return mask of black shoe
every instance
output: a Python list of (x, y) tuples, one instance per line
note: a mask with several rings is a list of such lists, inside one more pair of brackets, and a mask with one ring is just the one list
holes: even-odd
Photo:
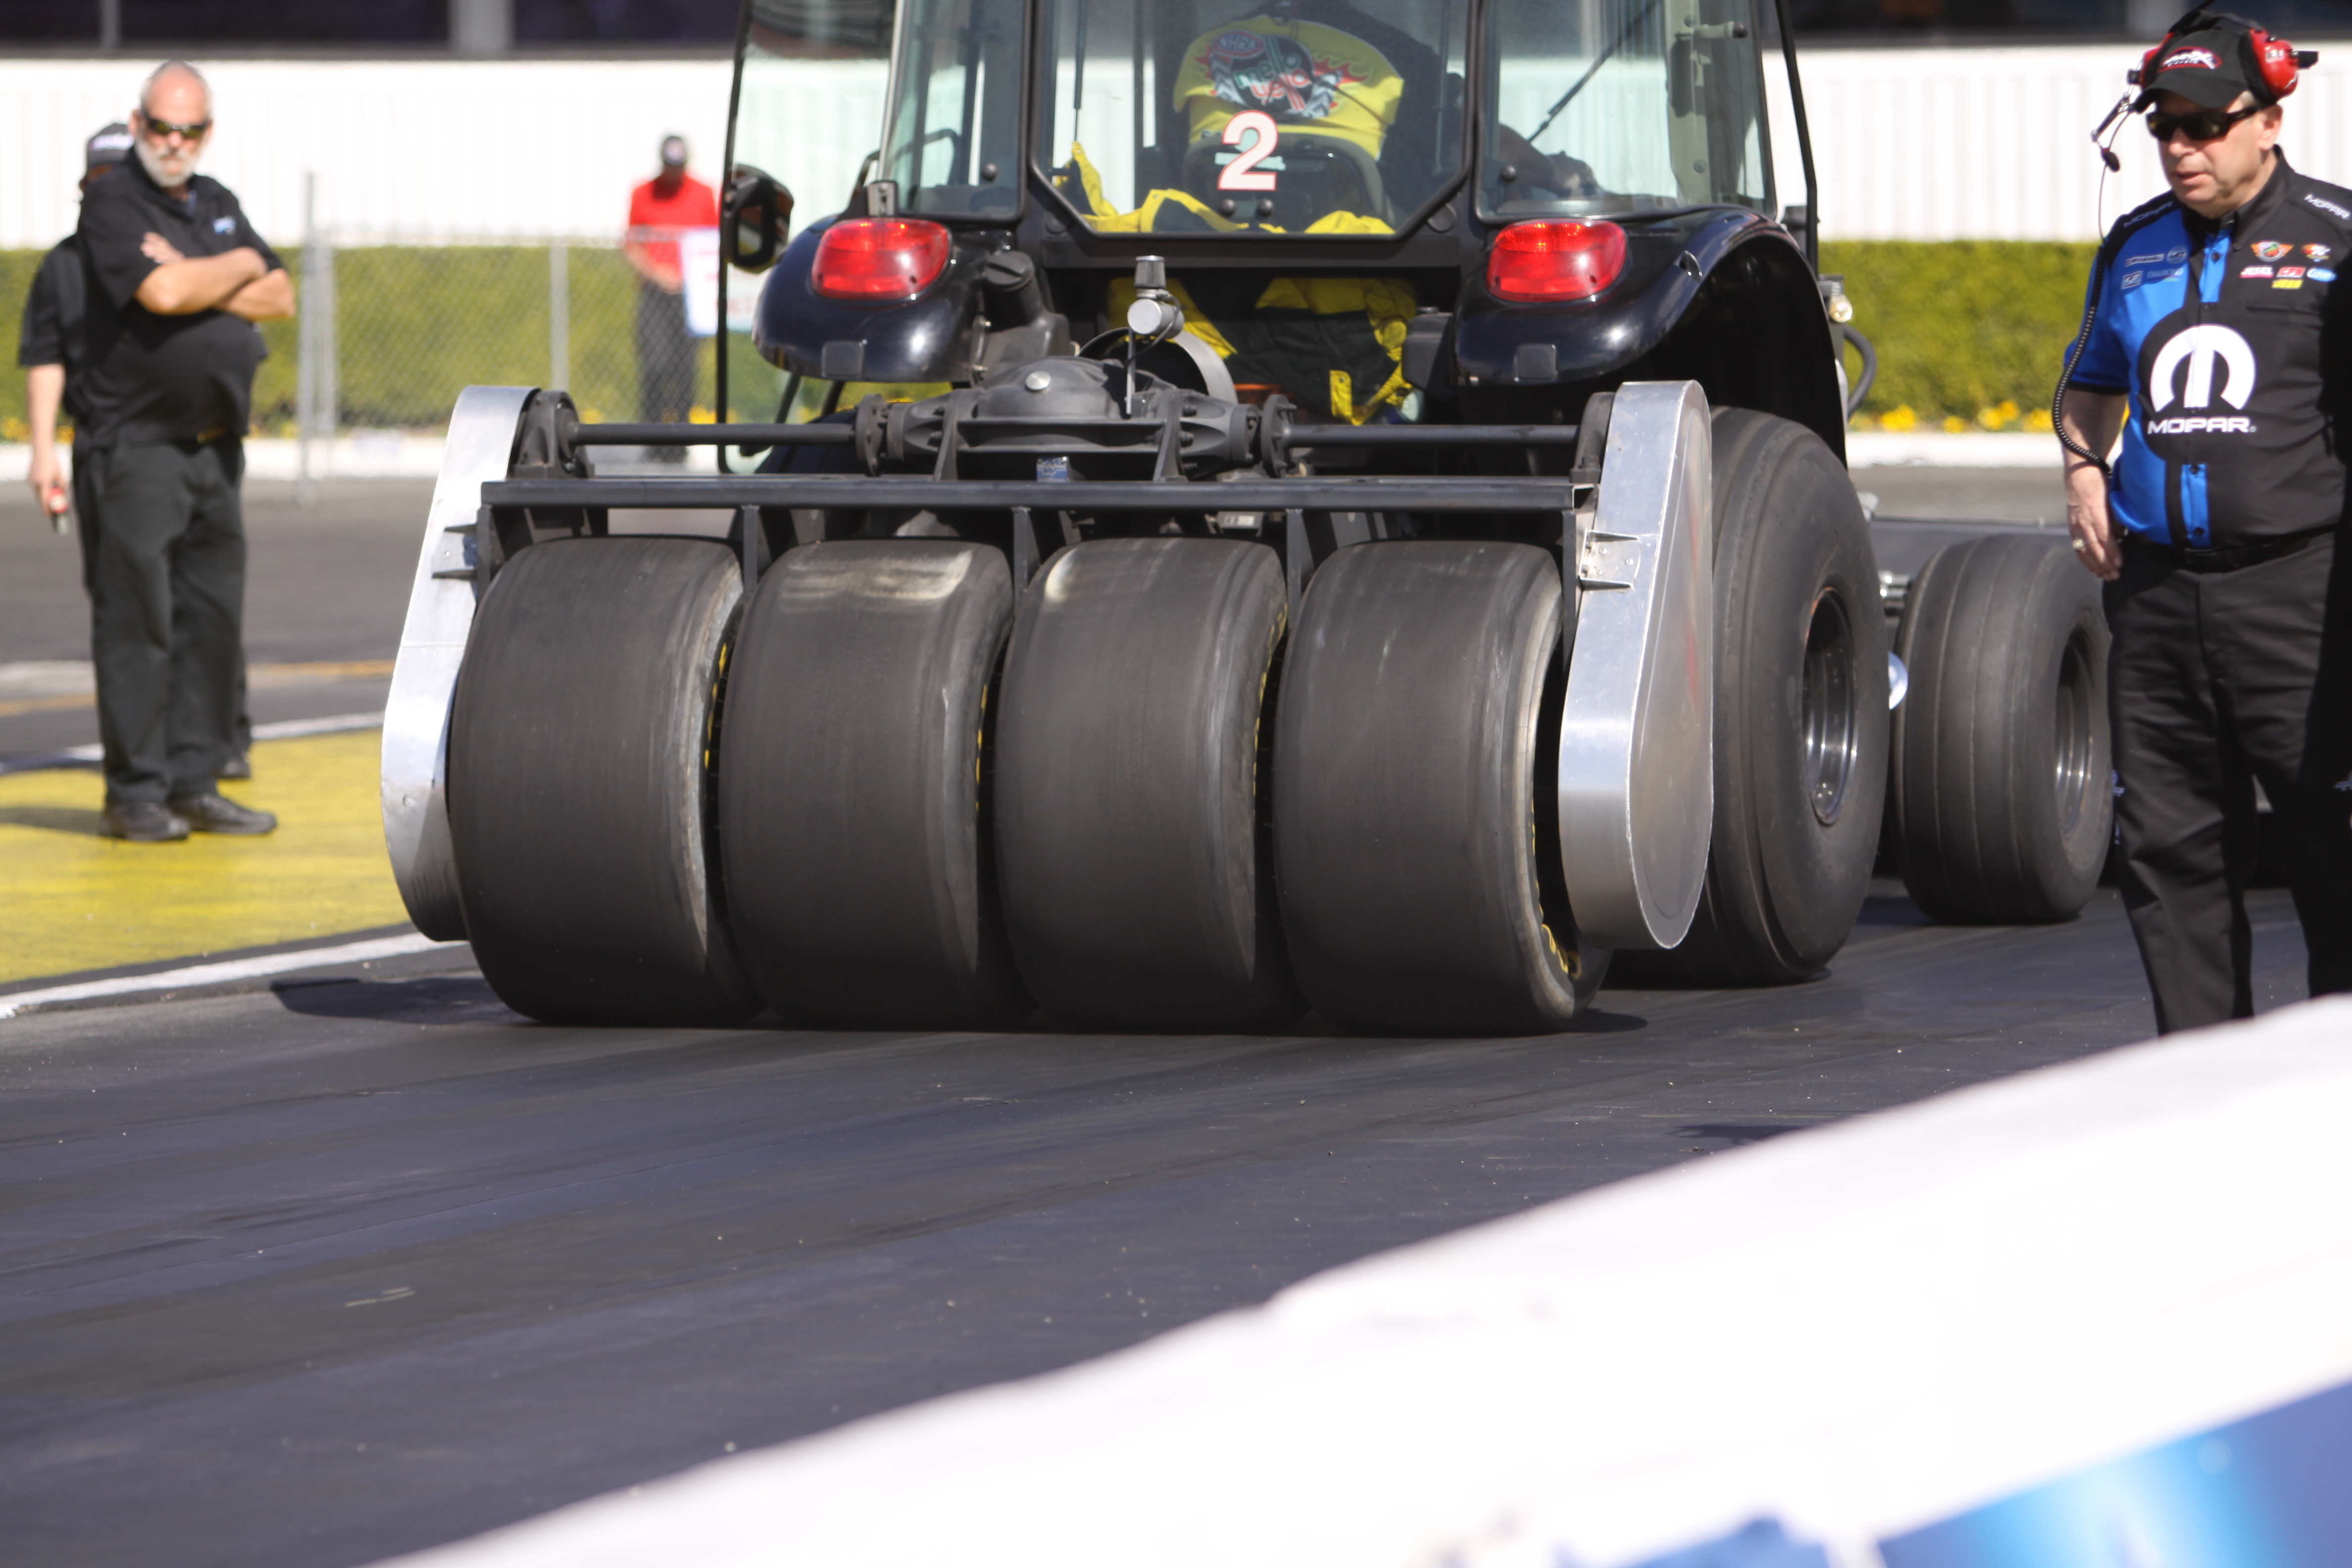
[(253, 776), (253, 769), (248, 756), (244, 753), (236, 753), (231, 755), (220, 768), (217, 776), (222, 779), (235, 781), (249, 781)]
[(154, 801), (109, 802), (102, 814), (101, 836), (133, 842), (175, 842), (186, 839), (191, 830), (191, 823), (162, 804)]
[(278, 824), (274, 814), (247, 808), (215, 793), (201, 795), (174, 797), (168, 803), (171, 811), (186, 819), (186, 826), (197, 832), (236, 836), (255, 836), (271, 833)]

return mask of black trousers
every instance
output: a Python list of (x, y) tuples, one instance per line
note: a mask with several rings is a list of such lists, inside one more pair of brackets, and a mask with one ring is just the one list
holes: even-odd
[(92, 601), (92, 647), (108, 798), (119, 803), (209, 793), (235, 742), (243, 689), (241, 624), (247, 547), (240, 506), (242, 444), (234, 438), (211, 442), (125, 445), (87, 454), (90, 472), (83, 521), (86, 579)]
[(688, 330), (683, 299), (640, 279), (635, 317), (635, 342), (641, 372), (641, 418), (646, 422), (685, 422), (693, 405), (698, 361), (696, 342)]
[[(95, 604), (97, 593), (95, 576), (99, 551), (100, 521), (96, 495), (100, 466), (96, 451), (71, 464), (71, 484), (77, 534), (82, 560), (85, 589)], [(247, 674), (243, 650), (240, 645), (237, 671), (236, 714), (232, 727), (231, 750), (233, 755), (248, 756), (252, 747), (252, 729), (247, 699)]]
[(2227, 573), (2192, 574), (2151, 550), (2126, 546), (2122, 577), (2105, 589), (2105, 614), (2113, 635), (2109, 688), (2120, 795), (2116, 809), (2123, 857), (2122, 891), (2164, 1033), (2252, 1015), (2251, 933), (2242, 899), (2258, 850), (2254, 783), (2258, 780), (2291, 844), (2292, 892), (2306, 942), (2311, 994), (2352, 990), (2352, 552), (2326, 540), (2298, 552)]

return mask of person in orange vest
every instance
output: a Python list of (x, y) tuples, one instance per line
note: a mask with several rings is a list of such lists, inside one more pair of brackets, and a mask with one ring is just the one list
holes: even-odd
[[(719, 211), (714, 189), (688, 173), (688, 147), (683, 136), (666, 135), (660, 145), (661, 173), (632, 191), (625, 251), (640, 278), (635, 319), (635, 335), (642, 384), (641, 418), (648, 423), (685, 421), (695, 399), (696, 344), (688, 329), (678, 234), (685, 229), (717, 227)], [(682, 461), (683, 448), (656, 448), (657, 458)]]

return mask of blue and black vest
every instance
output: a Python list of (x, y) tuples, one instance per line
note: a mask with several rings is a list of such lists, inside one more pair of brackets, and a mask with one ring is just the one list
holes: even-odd
[(2339, 296), (2338, 269), (2352, 269), (2352, 192), (2296, 174), (2281, 153), (2270, 179), (2249, 203), (2217, 224), (2201, 218), (2166, 195), (2126, 214), (2108, 235), (2093, 274), (2090, 330), (2070, 384), (2086, 391), (2128, 395), (2130, 405), (2111, 505), (2117, 521), (2137, 537), (2184, 547), (2221, 548), (2327, 527), (2341, 521), (2347, 491), (2346, 443), (2352, 425), (2352, 291)]

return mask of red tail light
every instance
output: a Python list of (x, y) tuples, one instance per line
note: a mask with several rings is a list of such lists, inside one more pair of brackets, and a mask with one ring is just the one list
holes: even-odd
[(821, 237), (813, 268), (813, 280), (818, 292), (831, 298), (858, 300), (907, 300), (918, 295), (939, 277), (948, 261), (951, 248), (949, 230), (940, 225), (924, 220), (894, 217), (849, 219), (835, 223)]
[(1489, 289), (1499, 300), (1543, 303), (1580, 300), (1596, 295), (1614, 282), (1623, 270), (1627, 251), (1626, 237), (1621, 226), (1606, 221), (1538, 221), (1516, 224), (1498, 234), (1488, 260), (1487, 278)]

